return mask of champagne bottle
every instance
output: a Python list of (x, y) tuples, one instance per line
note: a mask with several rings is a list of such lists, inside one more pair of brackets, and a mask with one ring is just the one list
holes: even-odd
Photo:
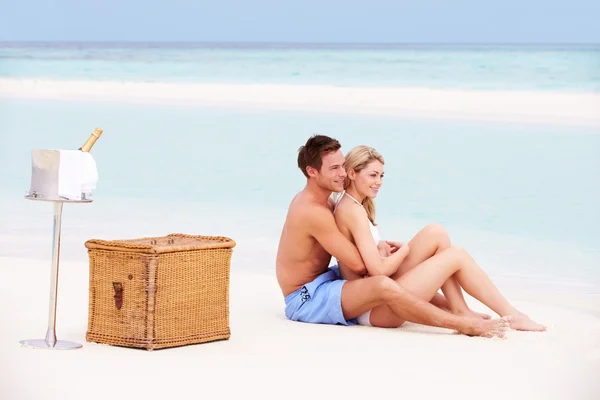
[(102, 129), (98, 128), (96, 128), (91, 134), (89, 138), (86, 141), (79, 149), (81, 151), (85, 152), (89, 152), (95, 143), (98, 138), (102, 135), (103, 131)]

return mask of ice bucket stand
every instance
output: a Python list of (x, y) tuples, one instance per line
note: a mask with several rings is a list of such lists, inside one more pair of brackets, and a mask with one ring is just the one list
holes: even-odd
[(76, 349), (83, 345), (75, 342), (61, 340), (57, 340), (56, 333), (56, 313), (60, 248), (61, 227), (63, 203), (91, 203), (93, 200), (82, 193), (81, 199), (51, 198), (35, 192), (27, 192), (25, 199), (50, 202), (54, 203), (54, 216), (52, 248), (52, 257), (50, 283), (49, 306), (49, 312), (47, 332), (45, 339), (38, 339), (22, 340), (19, 342), (22, 346), (39, 349), (63, 350)]

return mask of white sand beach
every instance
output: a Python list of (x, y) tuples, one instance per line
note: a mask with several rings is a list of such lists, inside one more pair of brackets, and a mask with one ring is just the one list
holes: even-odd
[(124, 102), (223, 107), (242, 107), (246, 109), (267, 109), (403, 116), (451, 119), (470, 119), (529, 123), (583, 125), (600, 125), (600, 96), (596, 94), (572, 93), (549, 93), (518, 91), (482, 91), (446, 90), (422, 88), (392, 88), (296, 85), (278, 85), (258, 84), (254, 85), (182, 83), (51, 80), (25, 79), (0, 79), (0, 97), (13, 98)]
[[(444, 397), (470, 399), (597, 399), (600, 394), (600, 318), (589, 313), (568, 309), (568, 298), (561, 299), (561, 305), (534, 301), (528, 296), (516, 293), (511, 297), (515, 304), (549, 326), (547, 333), (533, 333), (510, 331), (505, 339), (472, 338), (446, 330), (407, 323), (405, 327), (390, 330), (358, 326), (352, 327), (313, 325), (287, 321), (283, 313), (283, 300), (273, 276), (234, 271), (231, 276), (230, 313), (231, 339), (224, 341), (151, 351), (117, 347), (86, 342), (88, 281), (88, 264), (81, 262), (62, 262), (60, 269), (57, 323), (58, 339), (76, 341), (84, 345), (81, 349), (66, 351), (36, 350), (19, 346), (19, 340), (44, 337), (46, 331), (50, 261), (0, 258), (0, 300), (4, 305), (0, 336), (0, 351), (3, 360), (0, 387), (3, 399), (155, 399), (238, 398), (252, 396), (268, 399), (293, 398), (401, 398), (438, 399)], [(600, 312), (600, 297), (586, 296), (588, 306)], [(476, 306), (478, 311), (489, 311)]]

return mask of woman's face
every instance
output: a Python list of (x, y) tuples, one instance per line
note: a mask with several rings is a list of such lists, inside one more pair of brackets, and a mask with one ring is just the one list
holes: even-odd
[(378, 191), (382, 184), (382, 180), (384, 173), (383, 163), (375, 160), (368, 164), (363, 170), (355, 174), (354, 183), (357, 191), (363, 196), (371, 198), (376, 198)]

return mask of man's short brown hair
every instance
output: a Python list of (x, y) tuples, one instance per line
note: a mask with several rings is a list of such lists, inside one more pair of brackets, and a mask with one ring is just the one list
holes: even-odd
[(309, 178), (307, 170), (307, 166), (313, 167), (317, 170), (320, 170), (322, 166), (322, 155), (327, 153), (336, 151), (342, 147), (337, 140), (324, 135), (312, 135), (305, 144), (299, 148), (298, 159), (298, 166), (306, 177)]

